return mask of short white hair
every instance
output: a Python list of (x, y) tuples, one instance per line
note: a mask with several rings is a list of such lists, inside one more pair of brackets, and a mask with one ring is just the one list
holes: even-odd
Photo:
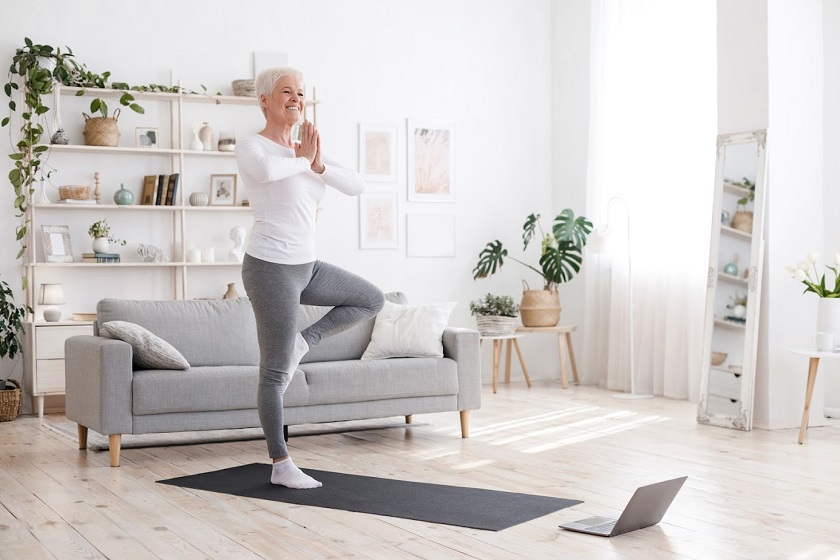
[[(278, 81), (284, 76), (289, 75), (296, 77), (303, 84), (303, 73), (296, 69), (289, 67), (275, 67), (262, 70), (258, 75), (255, 81), (255, 90), (258, 101), (263, 94), (266, 98), (270, 98)], [(267, 116), (266, 109), (260, 103), (260, 108), (265, 116)]]

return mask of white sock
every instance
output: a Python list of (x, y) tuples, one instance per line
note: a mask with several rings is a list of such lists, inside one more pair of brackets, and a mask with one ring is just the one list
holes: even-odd
[(290, 457), (273, 464), (271, 479), (272, 484), (279, 485), (295, 489), (304, 489), (317, 488), (322, 486), (321, 482), (317, 481), (303, 472), (295, 465)]
[(289, 381), (290, 383), (303, 357), (310, 349), (308, 344), (301, 333), (296, 333), (295, 343), (289, 366)]

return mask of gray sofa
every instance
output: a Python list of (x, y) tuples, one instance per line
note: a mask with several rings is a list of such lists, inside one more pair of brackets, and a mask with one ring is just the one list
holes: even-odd
[[(79, 448), (86, 449), (88, 428), (108, 436), (112, 466), (119, 466), (121, 434), (134, 434), (260, 427), (256, 406), (259, 354), (253, 310), (248, 299), (152, 301), (105, 299), (98, 303), (94, 335), (70, 337), (65, 343), (66, 377), (66, 417), (78, 424)], [(404, 416), (409, 424), (413, 414), (459, 411), (462, 437), (468, 437), (468, 411), (480, 408), (479, 333), (469, 329), (446, 328), (442, 337), (444, 358), (394, 358), (383, 360), (361, 360), (373, 332), (374, 318), (322, 342), (306, 355), (284, 396), (285, 424), (290, 425)], [(133, 370), (132, 346), (120, 340), (99, 336), (98, 326), (109, 321), (125, 321), (139, 325), (175, 347), (191, 365), (187, 370)], [(298, 327), (304, 328), (322, 316), (330, 308), (301, 306)], [(385, 295), (393, 303), (406, 303), (401, 292)]]

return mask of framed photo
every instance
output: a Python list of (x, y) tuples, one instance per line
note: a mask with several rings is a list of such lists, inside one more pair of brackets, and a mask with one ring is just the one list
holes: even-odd
[(397, 193), (366, 193), (359, 196), (359, 205), (360, 249), (394, 249), (398, 247), (398, 226)]
[(397, 136), (398, 130), (396, 126), (384, 126), (359, 124), (359, 171), (366, 181), (397, 183)]
[(139, 148), (159, 148), (159, 129), (150, 127), (135, 127), (135, 145)]
[(408, 214), (406, 233), (407, 257), (455, 257), (455, 215)]
[(74, 262), (72, 251), (70, 235), (68, 226), (42, 225), (41, 227), (43, 247), (47, 262), (58, 263), (70, 263)]
[(236, 174), (212, 174), (211, 180), (210, 205), (235, 205), (237, 176)]
[(454, 151), (454, 123), (445, 121), (409, 119), (407, 133), (408, 167), (408, 200), (419, 202), (451, 202), (455, 201), (454, 166), (455, 162)]

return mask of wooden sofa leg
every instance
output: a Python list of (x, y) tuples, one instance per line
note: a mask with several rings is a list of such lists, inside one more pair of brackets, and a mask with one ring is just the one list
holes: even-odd
[(80, 424), (77, 425), (78, 433), (78, 447), (81, 451), (87, 448), (88, 428)]
[(413, 418), (413, 416), (411, 415), (406, 415), (405, 418), (405, 423), (408, 424), (412, 424)]
[(460, 419), (462, 438), (469, 438), (469, 411), (460, 411)]
[(108, 436), (109, 440), (110, 463), (111, 467), (120, 467), (121, 436), (121, 434), (112, 434)]

